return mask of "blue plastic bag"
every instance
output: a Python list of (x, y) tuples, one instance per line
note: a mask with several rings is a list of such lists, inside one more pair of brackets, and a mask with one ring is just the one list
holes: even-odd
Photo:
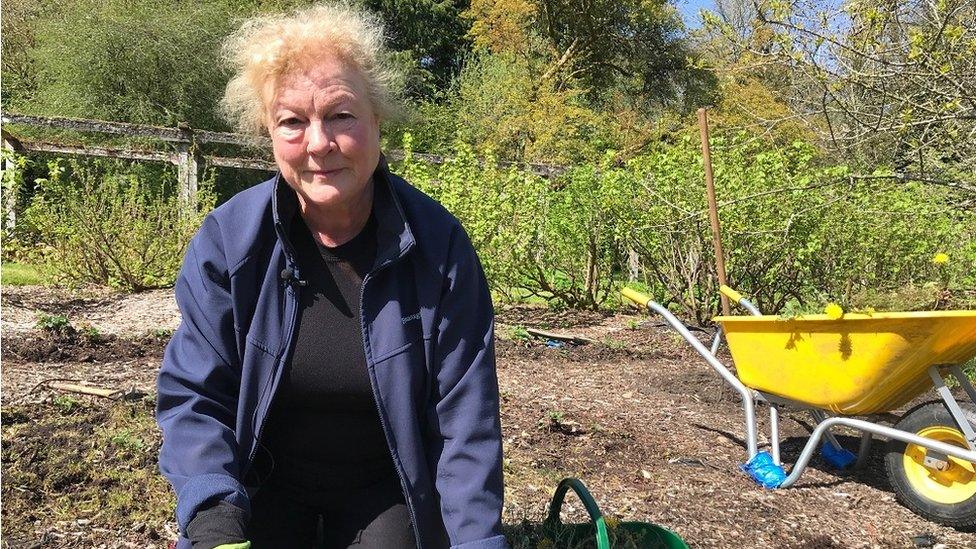
[(751, 459), (740, 467), (745, 472), (758, 483), (766, 488), (777, 488), (784, 482), (787, 476), (785, 471), (782, 466), (775, 464), (771, 455), (767, 452), (760, 452)]
[(839, 469), (844, 469), (848, 467), (856, 461), (856, 456), (851, 452), (843, 448), (836, 448), (829, 442), (824, 442), (821, 448), (821, 455), (829, 464)]

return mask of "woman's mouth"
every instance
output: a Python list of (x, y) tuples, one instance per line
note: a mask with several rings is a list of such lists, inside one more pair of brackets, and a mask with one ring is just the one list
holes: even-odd
[(313, 176), (322, 176), (327, 177), (332, 176), (338, 173), (345, 168), (335, 168), (333, 169), (324, 169), (310, 170), (306, 171)]

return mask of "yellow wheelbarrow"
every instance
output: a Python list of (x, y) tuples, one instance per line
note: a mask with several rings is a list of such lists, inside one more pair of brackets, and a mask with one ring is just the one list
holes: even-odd
[[(742, 469), (767, 488), (784, 488), (795, 484), (823, 438), (822, 457), (840, 468), (865, 462), (873, 436), (888, 438), (885, 461), (888, 477), (899, 501), (914, 512), (930, 520), (963, 530), (976, 530), (976, 402), (976, 391), (960, 367), (976, 355), (976, 311), (936, 311), (862, 314), (846, 314), (837, 320), (824, 315), (809, 315), (787, 319), (763, 315), (752, 303), (725, 285), (720, 290), (753, 316), (719, 316), (714, 319), (721, 327), (708, 349), (669, 310), (640, 293), (625, 287), (622, 295), (662, 316), (741, 396), (746, 422), (746, 440), (749, 459)], [(780, 459), (778, 410), (782, 404), (809, 410), (817, 425), (788, 475)], [(755, 403), (767, 404), (770, 412), (770, 452), (757, 450)], [(862, 432), (858, 456), (843, 448), (829, 430), (838, 425)], [(933, 387), (940, 399), (915, 406), (890, 426), (880, 424), (894, 411)], [(736, 375), (715, 357), (723, 332), (735, 365)], [(951, 374), (973, 403), (959, 403), (944, 383), (944, 375)]]

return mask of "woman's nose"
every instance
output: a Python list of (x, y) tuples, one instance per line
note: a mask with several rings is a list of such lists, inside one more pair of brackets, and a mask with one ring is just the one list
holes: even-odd
[(335, 146), (335, 141), (334, 136), (324, 123), (319, 122), (310, 124), (307, 133), (307, 153), (317, 155), (324, 155), (331, 151)]

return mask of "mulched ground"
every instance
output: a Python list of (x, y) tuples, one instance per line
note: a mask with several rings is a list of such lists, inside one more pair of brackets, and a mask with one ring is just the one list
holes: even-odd
[[(882, 471), (883, 443), (876, 443), (865, 471), (837, 472), (817, 457), (794, 489), (770, 491), (757, 486), (737, 469), (744, 459), (743, 418), (738, 399), (682, 340), (654, 321), (636, 315), (562, 312), (521, 307), (499, 312), (497, 349), (505, 456), (506, 492), (505, 524), (540, 523), (558, 480), (569, 475), (583, 479), (606, 514), (628, 521), (650, 521), (672, 528), (694, 547), (976, 547), (976, 536), (939, 526), (915, 516), (896, 502)], [(100, 293), (82, 295), (61, 290), (25, 288), (3, 295), (3, 547), (157, 547), (172, 534), (173, 524), (150, 513), (134, 528), (118, 516), (92, 510), (72, 498), (72, 490), (95, 498), (83, 483), (104, 482), (82, 467), (76, 484), (45, 483), (40, 477), (66, 458), (50, 449), (103, 435), (103, 445), (121, 445), (133, 454), (132, 463), (111, 462), (113, 467), (150, 472), (158, 437), (151, 427), (151, 405), (63, 394), (42, 383), (49, 379), (69, 379), (150, 396), (163, 347), (159, 335), (178, 323), (171, 294), (162, 291), (134, 296)], [(97, 343), (57, 336), (33, 328), (37, 312), (66, 315), (73, 326), (92, 325), (102, 337)], [(782, 418), (784, 460), (798, 456), (811, 425), (807, 416), (791, 412)], [(597, 341), (591, 345), (551, 347), (541, 340), (521, 337), (520, 327), (535, 327), (581, 335)], [(168, 501), (151, 474), (137, 477), (158, 501)], [(136, 426), (124, 436), (96, 430), (98, 424), (124, 425), (125, 420)], [(581, 506), (569, 496), (564, 521), (584, 521)], [(67, 456), (94, 469), (99, 462), (76, 453)], [(857, 448), (853, 437), (840, 437), (851, 448)]]

